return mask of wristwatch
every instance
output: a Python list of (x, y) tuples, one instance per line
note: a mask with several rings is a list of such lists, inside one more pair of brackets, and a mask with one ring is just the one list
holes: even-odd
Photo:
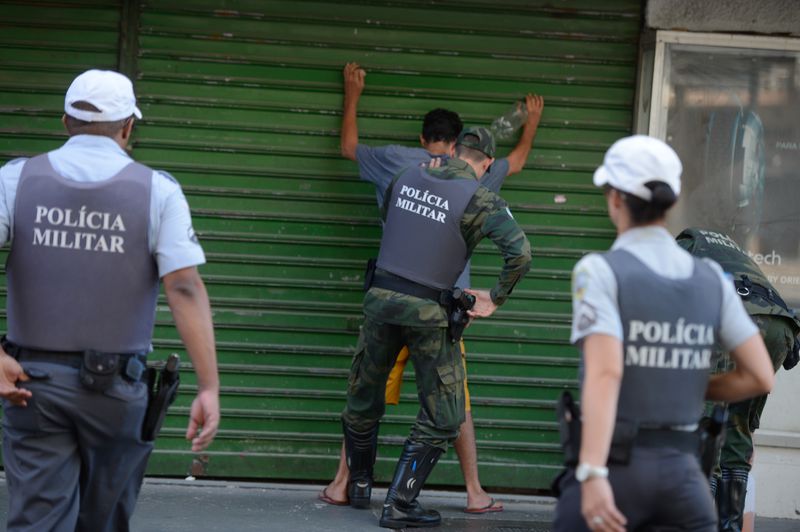
[(592, 478), (607, 478), (609, 473), (608, 467), (597, 466), (593, 466), (587, 463), (580, 463), (576, 469), (575, 473), (575, 477), (578, 482), (583, 482)]

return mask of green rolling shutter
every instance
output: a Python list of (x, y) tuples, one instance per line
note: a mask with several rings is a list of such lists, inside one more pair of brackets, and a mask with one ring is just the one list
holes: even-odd
[(64, 92), (77, 73), (90, 68), (116, 68), (118, 63), (118, 43), (121, 11), (119, 0), (99, 0), (75, 2), (42, 2), (41, 8), (33, 2), (19, 1), (0, 1), (0, 160), (3, 164), (13, 157), (32, 155), (58, 147), (67, 137), (60, 120), (64, 107)]
[[(613, 236), (602, 196), (591, 185), (591, 174), (608, 145), (631, 130), (640, 8), (639, 0), (588, 1), (440, 1), (360, 1), (160, 0), (116, 8), (112, 2), (62, 2), (51, 22), (33, 12), (43, 10), (0, 3), (5, 29), (0, 70), (0, 154), (3, 160), (52, 148), (60, 142), (58, 118), (66, 83), (84, 67), (117, 65), (117, 20), (134, 35), (123, 40), (122, 66), (134, 77), (144, 119), (135, 130), (134, 155), (139, 161), (172, 172), (184, 187), (209, 262), (201, 270), (212, 298), (222, 381), (223, 426), (214, 445), (192, 470), (212, 476), (325, 480), (334, 473), (341, 440), (340, 412), (344, 404), (346, 378), (359, 327), (362, 273), (365, 260), (376, 253), (380, 232), (372, 186), (358, 180), (356, 165), (339, 157), (341, 70), (346, 61), (359, 61), (367, 70), (367, 85), (359, 107), (360, 139), (367, 144), (401, 143), (415, 146), (424, 112), (439, 105), (459, 112), (467, 124), (487, 124), (527, 91), (543, 94), (547, 106), (526, 170), (508, 179), (502, 193), (528, 234), (534, 250), (533, 269), (497, 316), (467, 329), (468, 369), (483, 483), (492, 487), (545, 489), (560, 459), (552, 405), (560, 390), (576, 386), (577, 352), (569, 344), (569, 271), (583, 253), (607, 248)], [(195, 387), (189, 371), (151, 461), (150, 474), (184, 475), (193, 459), (182, 436)], [(413, 374), (408, 370), (400, 407), (389, 407), (381, 431), (377, 477), (387, 482), (417, 409)], [(483, 243), (473, 258), (473, 286), (492, 286), (501, 260), (490, 243)], [(164, 302), (160, 303), (154, 343), (159, 358), (181, 346)], [(433, 475), (431, 484), (463, 484), (454, 452), (449, 451)], [(511, 141), (497, 150), (502, 156), (512, 148)]]

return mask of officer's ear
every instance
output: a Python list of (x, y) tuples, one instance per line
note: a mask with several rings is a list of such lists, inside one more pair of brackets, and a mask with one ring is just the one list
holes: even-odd
[(616, 189), (614, 191), (614, 196), (615, 206), (617, 207), (621, 207), (626, 204), (625, 203), (626, 197), (626, 193)]
[(456, 144), (457, 143), (453, 142), (448, 145), (448, 156), (451, 158), (455, 158), (455, 154)]
[(614, 189), (613, 187), (607, 186), (604, 190), (605, 195), (610, 205), (617, 207), (622, 203), (622, 197), (618, 190)]
[(608, 187), (606, 191), (606, 195), (608, 206), (610, 216), (611, 214), (621, 211), (625, 203), (625, 194), (617, 189), (610, 187)]
[(130, 138), (134, 124), (134, 118), (130, 117), (125, 123), (122, 129), (121, 135), (123, 140), (128, 141)]
[(483, 163), (483, 167), (484, 173), (488, 171), (488, 168), (492, 165), (495, 160), (494, 158), (488, 157)]

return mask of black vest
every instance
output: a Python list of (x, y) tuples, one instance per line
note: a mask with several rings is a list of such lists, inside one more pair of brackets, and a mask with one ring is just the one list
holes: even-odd
[(415, 167), (407, 170), (395, 180), (387, 206), (385, 222), (377, 266), (384, 270), (426, 286), (439, 289), (452, 288), (469, 259), (466, 244), (461, 233), (460, 224), (466, 207), (480, 185), (475, 179), (441, 179), (428, 174), (424, 169)]
[(24, 165), (17, 190), (11, 250), (7, 263), (8, 290), (7, 307), (9, 340), (24, 347), (61, 351), (77, 351), (91, 349), (109, 352), (137, 352), (149, 350), (155, 316), (155, 306), (159, 288), (157, 267), (149, 247), (150, 203), (152, 170), (138, 163), (131, 163), (115, 176), (102, 182), (87, 183), (68, 180), (57, 174), (45, 154), (28, 160)]
[(711, 355), (721, 320), (722, 286), (719, 278), (709, 265), (698, 259), (694, 259), (694, 271), (688, 279), (670, 279), (657, 274), (628, 251), (616, 250), (603, 255), (614, 273), (618, 288), (618, 301), (623, 329), (623, 351), (624, 367), (616, 418), (635, 421), (645, 426), (658, 427), (695, 424), (702, 414), (705, 393), (711, 368)]

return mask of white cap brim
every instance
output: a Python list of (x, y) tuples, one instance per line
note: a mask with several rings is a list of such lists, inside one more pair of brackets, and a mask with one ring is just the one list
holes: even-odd
[(137, 106), (134, 106), (130, 112), (126, 111), (109, 114), (83, 110), (66, 105), (65, 108), (65, 113), (79, 120), (87, 122), (109, 122), (126, 119), (132, 115), (138, 119), (142, 119), (142, 114), (140, 110)]
[(610, 176), (608, 172), (604, 166), (599, 166), (595, 171), (593, 175), (593, 184), (598, 187), (604, 186), (610, 182)]

